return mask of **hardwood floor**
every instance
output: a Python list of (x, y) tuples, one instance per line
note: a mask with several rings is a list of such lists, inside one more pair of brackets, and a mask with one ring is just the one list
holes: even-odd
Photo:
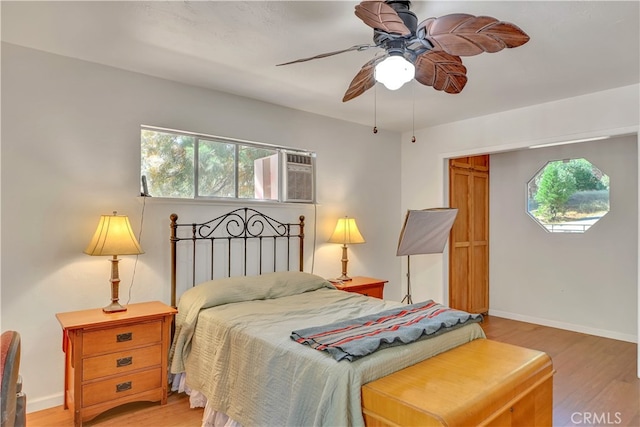
[[(105, 412), (88, 422), (83, 423), (83, 426), (89, 427), (93, 426), (108, 427), (134, 426), (139, 427), (182, 427), (201, 426), (203, 408), (190, 409), (188, 395), (175, 393), (169, 396), (167, 405), (162, 406), (157, 403), (143, 402), (126, 404)], [(52, 427), (73, 426), (73, 413), (61, 406), (27, 414), (26, 426), (31, 427)]]
[(488, 338), (546, 352), (552, 359), (556, 373), (554, 377), (554, 426), (579, 426), (612, 425), (636, 427), (640, 426), (640, 380), (637, 376), (637, 344), (631, 343), (494, 317), (488, 315), (482, 326)]
[[(610, 425), (640, 427), (640, 379), (636, 377), (637, 344), (619, 341), (494, 317), (488, 316), (482, 325), (488, 338), (500, 341), (544, 351), (552, 357), (556, 373), (554, 380), (554, 426), (601, 426)], [(203, 409), (190, 409), (188, 399), (183, 395), (174, 394), (169, 397), (169, 403), (164, 406), (147, 403), (130, 404), (105, 412), (84, 426), (118, 426), (130, 425), (156, 427), (175, 427), (200, 426)], [(27, 426), (32, 427), (73, 426), (73, 415), (60, 407), (27, 414)]]

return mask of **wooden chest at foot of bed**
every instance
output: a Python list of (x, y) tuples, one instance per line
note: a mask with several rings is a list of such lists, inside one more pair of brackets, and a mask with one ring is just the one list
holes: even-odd
[(403, 426), (552, 426), (552, 380), (554, 371), (550, 357), (542, 352), (484, 339), (478, 339), (364, 385), (362, 389), (363, 414), (368, 427)]

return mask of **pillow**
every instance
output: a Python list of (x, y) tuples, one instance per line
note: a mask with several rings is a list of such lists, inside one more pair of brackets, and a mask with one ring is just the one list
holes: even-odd
[(179, 308), (189, 308), (193, 303), (197, 303), (201, 309), (229, 303), (265, 299), (270, 299), (293, 295), (324, 288), (335, 288), (332, 284), (322, 277), (309, 273), (291, 271), (268, 273), (256, 276), (242, 276), (210, 280), (199, 284), (183, 293), (180, 299)]

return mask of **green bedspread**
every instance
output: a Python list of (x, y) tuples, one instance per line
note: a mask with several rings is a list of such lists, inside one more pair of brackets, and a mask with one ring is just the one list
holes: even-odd
[[(259, 287), (259, 291), (232, 290), (239, 301), (230, 302), (228, 295), (218, 296), (229, 283), (217, 283), (187, 291), (180, 300), (171, 364), (173, 373), (186, 372), (187, 386), (206, 395), (210, 406), (246, 426), (362, 426), (364, 422), (361, 411), (360, 387), (364, 384), (474, 339), (483, 338), (484, 334), (478, 324), (472, 324), (428, 340), (382, 350), (353, 362), (337, 362), (330, 355), (299, 344), (290, 339), (291, 332), (297, 329), (321, 325), (375, 313), (401, 305), (397, 302), (385, 301), (339, 290), (317, 276), (294, 273), (295, 280), (288, 280), (286, 286), (262, 283), (285, 280), (279, 277), (245, 278), (240, 286)], [(300, 286), (299, 279), (306, 283)]]

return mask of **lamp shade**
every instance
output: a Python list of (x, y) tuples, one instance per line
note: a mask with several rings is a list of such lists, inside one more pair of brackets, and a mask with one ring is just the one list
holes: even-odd
[(354, 244), (365, 243), (365, 241), (357, 226), (355, 219), (352, 218), (345, 217), (338, 219), (335, 229), (328, 242), (332, 243), (349, 244)]
[(84, 253), (94, 256), (133, 255), (144, 253), (134, 234), (127, 215), (118, 215), (115, 211), (113, 215), (102, 215), (95, 233)]

